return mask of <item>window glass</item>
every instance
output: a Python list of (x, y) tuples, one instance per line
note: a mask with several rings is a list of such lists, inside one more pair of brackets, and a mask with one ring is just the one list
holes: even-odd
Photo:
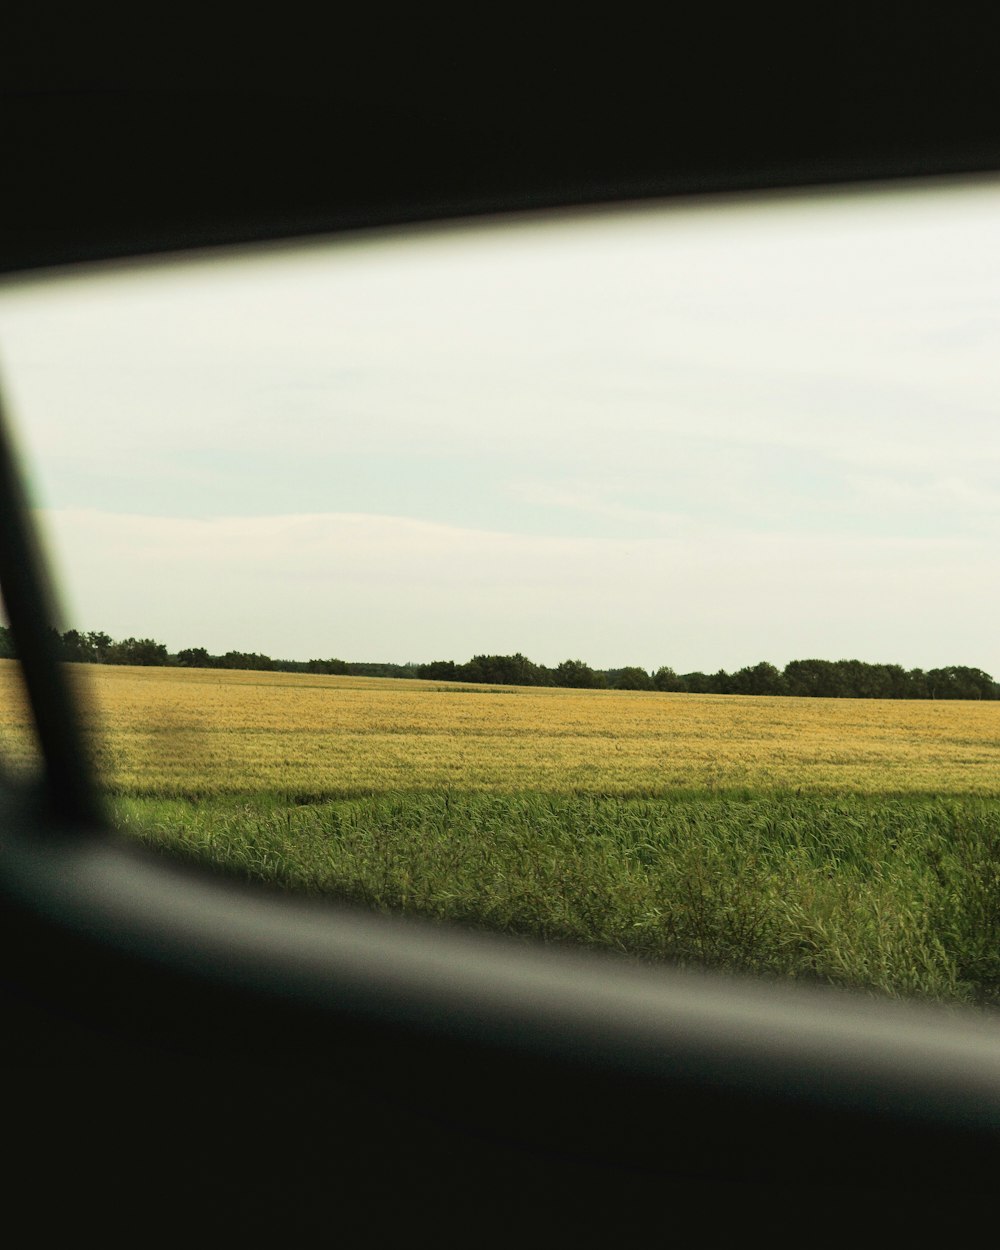
[[(0, 293), (0, 365), (67, 608), (62, 654), (84, 689), (98, 771), (122, 831), (275, 885), (634, 954), (991, 1003), (994, 970), (973, 919), (947, 901), (989, 863), (1000, 810), (995, 551), (1000, 499), (995, 405), (1000, 388), (1000, 187), (992, 182), (731, 199), (526, 218), (203, 255), (7, 283)], [(9, 661), (0, 659), (4, 746), (21, 759), (25, 734)]]

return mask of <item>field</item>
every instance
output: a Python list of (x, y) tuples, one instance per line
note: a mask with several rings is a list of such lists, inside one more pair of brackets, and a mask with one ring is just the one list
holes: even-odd
[[(890, 702), (460, 686), (440, 683), (244, 672), (73, 665), (91, 726), (94, 759), (120, 829), (149, 845), (273, 885), (520, 935), (614, 950), (632, 957), (814, 980), (885, 994), (1000, 1007), (1000, 704), (987, 702)], [(22, 772), (31, 768), (30, 733), (13, 663), (0, 663), (0, 743)]]
[[(819, 794), (906, 794), (1000, 797), (1000, 702), (831, 700), (476, 686), (413, 681), (237, 671), (72, 665), (93, 729), (97, 767), (111, 793), (141, 797), (205, 797), (228, 794), (276, 794), (299, 800), (450, 790), (483, 793), (535, 792), (643, 797), (671, 796), (682, 790), (740, 793), (780, 790)], [(21, 759), (29, 759), (27, 718), (17, 697), (15, 665), (0, 661), (6, 739)]]

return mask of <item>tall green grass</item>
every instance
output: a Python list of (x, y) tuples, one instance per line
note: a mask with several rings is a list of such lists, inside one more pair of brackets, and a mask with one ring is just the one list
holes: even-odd
[(193, 801), (122, 798), (112, 800), (120, 829), (153, 847), (288, 890), (352, 900), (378, 911), (398, 911), (505, 933), (622, 952), (637, 959), (827, 983), (885, 995), (1000, 1007), (1000, 803), (998, 799), (848, 796), (837, 798), (779, 793), (730, 796), (700, 792), (649, 800), (555, 795), (401, 794), (294, 805), (275, 795)]

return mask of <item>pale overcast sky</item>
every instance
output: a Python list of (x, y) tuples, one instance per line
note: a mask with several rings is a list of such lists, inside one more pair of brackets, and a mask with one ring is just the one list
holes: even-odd
[(995, 571), (1000, 519), (1000, 182), (989, 181), (888, 192), (838, 192), (538, 218), (225, 255), (0, 286), (0, 371), (63, 588), (66, 624), (187, 646), (267, 652), (275, 658), (416, 661), (522, 651), (537, 662), (711, 670), (810, 657), (979, 666), (1000, 677), (1000, 592)]

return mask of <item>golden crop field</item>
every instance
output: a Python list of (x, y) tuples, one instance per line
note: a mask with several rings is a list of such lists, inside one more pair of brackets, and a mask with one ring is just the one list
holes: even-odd
[[(112, 791), (136, 796), (272, 792), (313, 797), (439, 789), (652, 795), (679, 789), (801, 789), (807, 792), (1000, 794), (1000, 702), (852, 700), (726, 696), (459, 685), (450, 683), (241, 671), (70, 665), (84, 700), (99, 774)], [(0, 751), (23, 764), (31, 760), (30, 730), (14, 661), (0, 663)]]

